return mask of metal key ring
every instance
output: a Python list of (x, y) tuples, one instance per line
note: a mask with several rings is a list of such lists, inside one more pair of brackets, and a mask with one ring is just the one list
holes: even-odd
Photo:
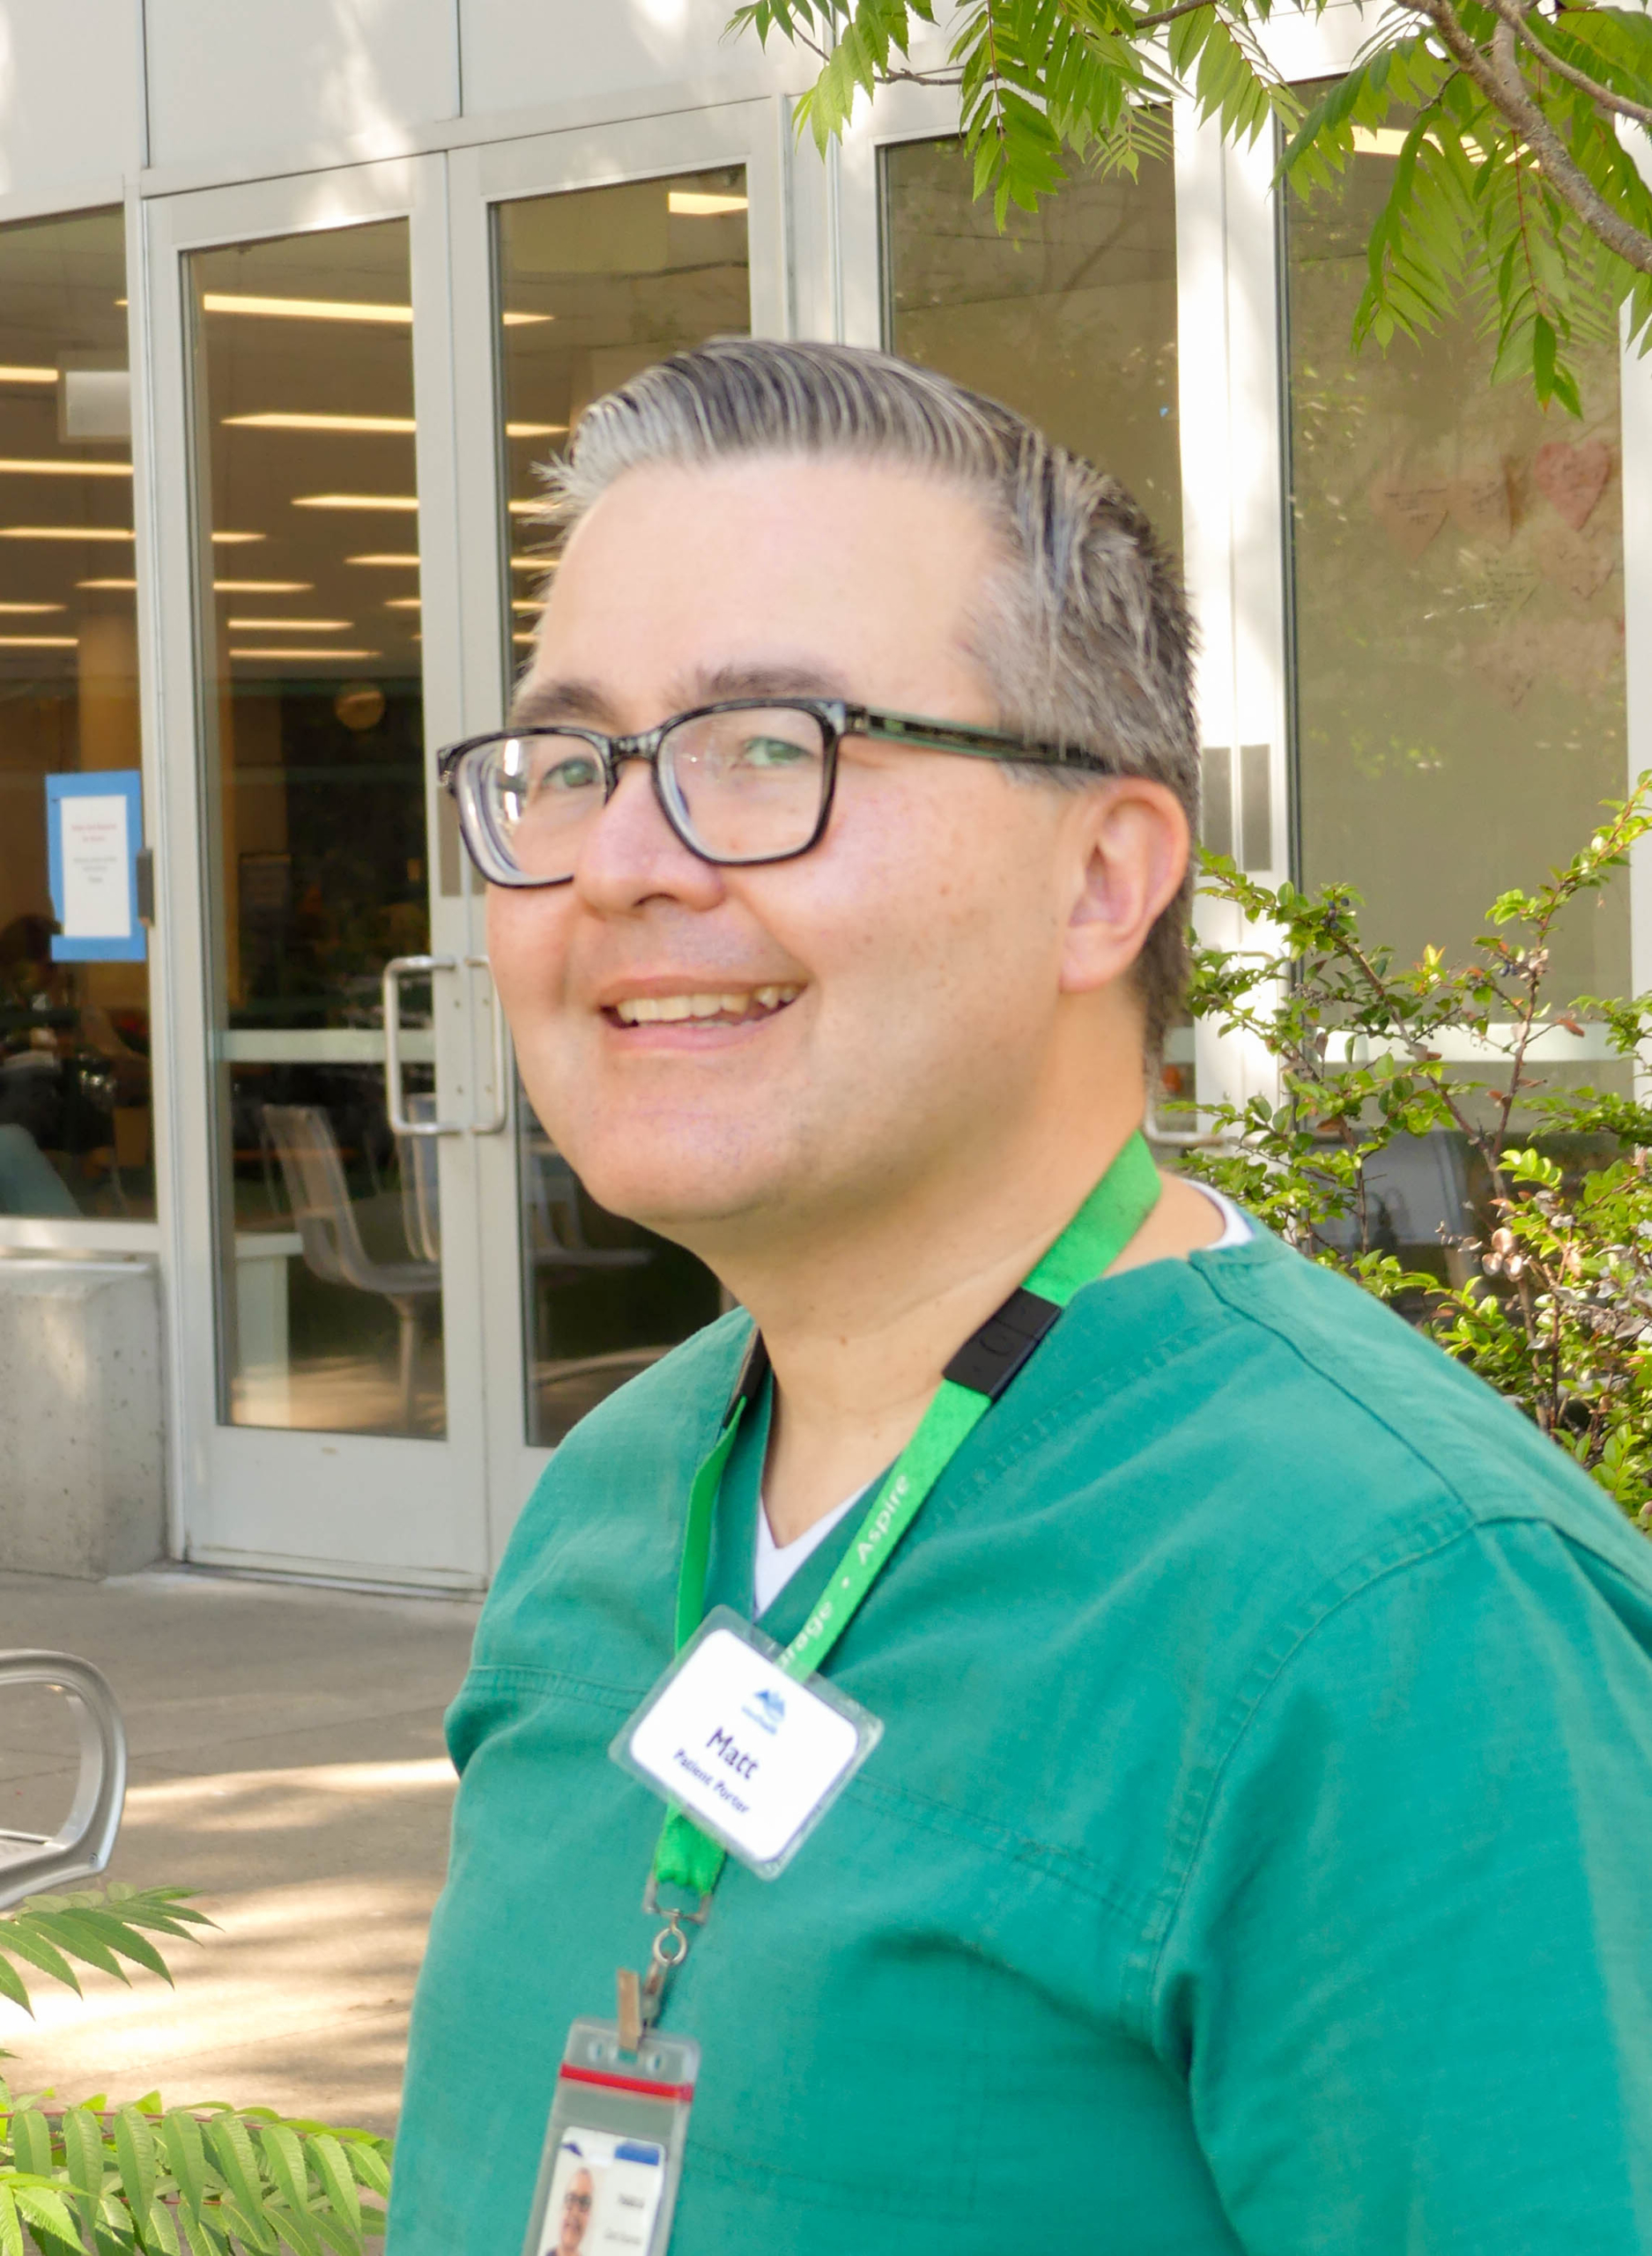
[[(680, 1964), (688, 1954), (689, 1940), (678, 1924), (678, 1914), (674, 1912), (669, 1915), (669, 1924), (653, 1939), (652, 1954), (655, 1963), (663, 1969), (670, 1970)], [(668, 1951), (666, 1944), (673, 1939), (678, 1948), (673, 1951)]]

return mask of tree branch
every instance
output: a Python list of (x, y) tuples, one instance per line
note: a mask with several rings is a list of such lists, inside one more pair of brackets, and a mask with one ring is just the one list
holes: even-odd
[(1449, 0), (1402, 0), (1402, 4), (1429, 17), (1452, 58), (1534, 153), (1553, 189), (1597, 238), (1635, 270), (1652, 277), (1652, 239), (1624, 219), (1594, 189), (1530, 93), (1520, 72), (1513, 25), (1500, 18), (1493, 35), (1491, 56), (1487, 56), (1464, 28)]
[(1595, 104), (1617, 115), (1652, 126), (1652, 105), (1641, 104), (1614, 92), (1566, 62), (1534, 36), (1530, 27), (1528, 11), (1515, 4), (1515, 0), (1492, 0), (1498, 14), (1513, 27), (1517, 36), (1541, 59), (1545, 68), (1584, 93)]

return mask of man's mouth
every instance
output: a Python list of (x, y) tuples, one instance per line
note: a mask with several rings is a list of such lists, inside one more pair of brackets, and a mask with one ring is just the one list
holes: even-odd
[(611, 1020), (626, 1026), (685, 1021), (724, 1026), (739, 1024), (771, 1016), (792, 1002), (802, 991), (800, 984), (774, 984), (739, 991), (711, 991), (667, 995), (638, 996), (620, 998), (604, 1013)]

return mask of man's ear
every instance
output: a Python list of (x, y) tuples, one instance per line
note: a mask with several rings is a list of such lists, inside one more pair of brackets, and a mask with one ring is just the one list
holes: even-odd
[(1075, 806), (1070, 903), (1063, 948), (1062, 986), (1063, 992), (1091, 992), (1119, 979), (1140, 954), (1148, 933), (1182, 882), (1192, 847), (1188, 820), (1180, 801), (1168, 786), (1150, 778), (1130, 776), (1109, 780), (1085, 792)]

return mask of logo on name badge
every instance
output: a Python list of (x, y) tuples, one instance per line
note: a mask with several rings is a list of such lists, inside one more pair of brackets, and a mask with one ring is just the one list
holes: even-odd
[(770, 1734), (775, 1733), (784, 1719), (786, 1711), (785, 1702), (780, 1694), (767, 1688), (759, 1688), (753, 1695), (752, 1700), (743, 1707), (742, 1713)]

